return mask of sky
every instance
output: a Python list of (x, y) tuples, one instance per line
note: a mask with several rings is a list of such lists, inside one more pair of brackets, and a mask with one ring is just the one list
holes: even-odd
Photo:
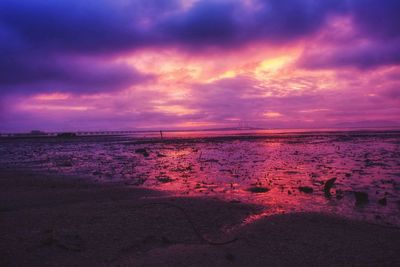
[(21, 132), (35, 129), (49, 131), (157, 129), (195, 129), (236, 127), (240, 125), (265, 128), (304, 128), (400, 125), (400, 0), (143, 0), (59, 0), (53, 1), (31, 0), (0, 0), (0, 132)]

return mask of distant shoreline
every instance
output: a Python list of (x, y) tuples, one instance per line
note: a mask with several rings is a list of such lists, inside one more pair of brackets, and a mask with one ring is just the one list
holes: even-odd
[(212, 130), (186, 130), (182, 131), (178, 130), (148, 131), (110, 131), (88, 132), (52, 132), (39, 134), (19, 133), (0, 133), (0, 139), (37, 138), (51, 138), (68, 139), (80, 137), (105, 137), (110, 136), (125, 137), (135, 139), (161, 139), (161, 131), (163, 134), (163, 139), (168, 139), (172, 140), (176, 139), (213, 138), (230, 138), (235, 137), (240, 138), (244, 137), (259, 138), (266, 138), (302, 136), (323, 135), (328, 135), (332, 136), (337, 135), (360, 135), (383, 134), (396, 134), (400, 133), (400, 128), (388, 127), (390, 128), (348, 128), (334, 129), (330, 128), (316, 129), (286, 129), (262, 130), (258, 129), (244, 130), (230, 130), (226, 129)]
[(176, 133), (183, 132), (181, 133), (204, 132), (224, 132), (235, 131), (239, 132), (252, 131), (257, 131), (275, 133), (290, 133), (313, 132), (331, 132), (366, 131), (400, 131), (400, 125), (394, 125), (392, 126), (366, 127), (360, 127), (356, 126), (350, 127), (325, 127), (317, 128), (309, 127), (303, 128), (269, 128), (247, 127), (218, 128), (192, 129), (167, 129), (163, 128), (155, 129), (145, 129), (123, 130), (80, 130), (58, 131), (47, 131), (33, 130), (30, 132), (10, 132), (8, 131), (0, 132), (0, 137), (3, 135), (31, 135), (44, 136), (48, 135), (53, 136), (64, 133), (75, 133), (79, 135), (104, 135), (110, 132), (110, 135), (117, 134), (127, 134), (150, 133), (158, 133), (161, 131), (167, 133)]

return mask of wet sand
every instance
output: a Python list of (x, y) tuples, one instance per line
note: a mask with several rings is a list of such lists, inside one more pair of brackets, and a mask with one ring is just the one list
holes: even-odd
[(400, 230), (316, 213), (296, 213), (269, 216), (242, 226), (243, 219), (262, 210), (258, 206), (203, 197), (171, 197), (162, 192), (124, 186), (95, 184), (84, 179), (49, 176), (20, 171), (0, 170), (0, 266), (294, 266), (395, 266), (400, 264)]
[[(0, 138), (0, 166), (21, 169), (34, 170), (39, 172), (82, 177), (102, 183), (122, 182), (128, 185), (162, 191), (177, 196), (217, 197), (225, 201), (236, 200), (268, 207), (263, 213), (270, 215), (286, 212), (325, 212), (335, 215), (387, 225), (400, 225), (400, 131), (365, 131), (363, 132), (315, 132), (276, 134), (260, 134), (239, 132), (235, 135), (194, 137), (184, 132), (181, 137), (151, 138), (137, 138), (133, 136), (82, 136), (71, 138), (43, 137), (31, 138)], [(355, 195), (359, 193), (368, 195), (368, 204), (358, 206)], [(331, 179), (336, 179), (327, 197), (323, 185)]]

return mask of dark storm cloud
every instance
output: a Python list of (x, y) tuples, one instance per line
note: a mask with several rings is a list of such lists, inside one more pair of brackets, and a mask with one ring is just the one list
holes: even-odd
[(179, 43), (182, 42), (190, 46), (197, 46), (222, 44), (229, 45), (234, 41), (237, 36), (237, 27), (239, 26), (234, 16), (235, 6), (232, 2), (223, 1), (219, 2), (203, 1), (204, 2), (199, 2), (191, 9), (187, 12), (182, 13), (175, 17), (171, 17), (159, 23), (155, 28), (165, 33), (165, 38), (167, 42)]
[(180, 9), (179, 1), (141, 1), (137, 0), (127, 1), (48, 1), (28, 0), (23, 2), (7, 0), (3, 0), (0, 4), (0, 25), (14, 32), (30, 49), (67, 51), (91, 53), (117, 53), (124, 50), (129, 50), (150, 45), (167, 45), (174, 43), (192, 46), (238, 44), (248, 43), (258, 39), (273, 41), (287, 41), (315, 31), (320, 27), (327, 15), (344, 9), (342, 1), (338, 0), (317, 1), (307, 0), (293, 0), (289, 1), (273, 0), (266, 1), (258, 0), (253, 1), (251, 6), (244, 5), (241, 1), (227, 0), (203, 0), (196, 2), (190, 9)]
[(400, 37), (400, 20), (399, 16), (400, 8), (400, 1), (396, 0), (386, 0), (382, 1), (376, 0), (361, 0), (363, 1), (352, 0), (350, 6), (351, 12), (354, 18), (355, 23), (364, 34), (368, 36), (372, 36), (378, 38), (387, 39), (396, 38)]
[(53, 50), (60, 51), (91, 52), (102, 52), (122, 49), (136, 44), (136, 42), (140, 42), (135, 24), (133, 19), (117, 5), (113, 5), (112, 2), (100, 1), (37, 1), (33, 0), (21, 1), (11, 1), (5, 0), (0, 3), (0, 25), (9, 30), (14, 32), (17, 37), (25, 44), (25, 48), (30, 49), (33, 54), (39, 50), (51, 51)]
[[(322, 68), (351, 67), (356, 67), (360, 69), (370, 69), (383, 66), (400, 64), (400, 1), (394, 0), (381, 1), (377, 0), (370, 0), (360, 1), (354, 0), (348, 2), (346, 13), (352, 20), (355, 33), (355, 36), (349, 36), (348, 40), (341, 40), (337, 43), (333, 40), (329, 44), (329, 40), (319, 46), (328, 46), (328, 49), (324, 49), (306, 50), (305, 54), (300, 63), (304, 67), (317, 69)], [(331, 37), (335, 37), (334, 32)]]

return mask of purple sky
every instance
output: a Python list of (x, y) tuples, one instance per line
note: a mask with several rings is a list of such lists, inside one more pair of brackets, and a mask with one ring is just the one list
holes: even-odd
[(1, 0), (0, 5), (0, 132), (28, 131), (34, 129), (51, 131), (115, 129), (164, 129), (234, 127), (244, 122), (254, 127), (278, 127), (293, 128), (355, 126), (400, 126), (400, 1), (396, 0), (197, 0), (99, 0), (77, 1)]

